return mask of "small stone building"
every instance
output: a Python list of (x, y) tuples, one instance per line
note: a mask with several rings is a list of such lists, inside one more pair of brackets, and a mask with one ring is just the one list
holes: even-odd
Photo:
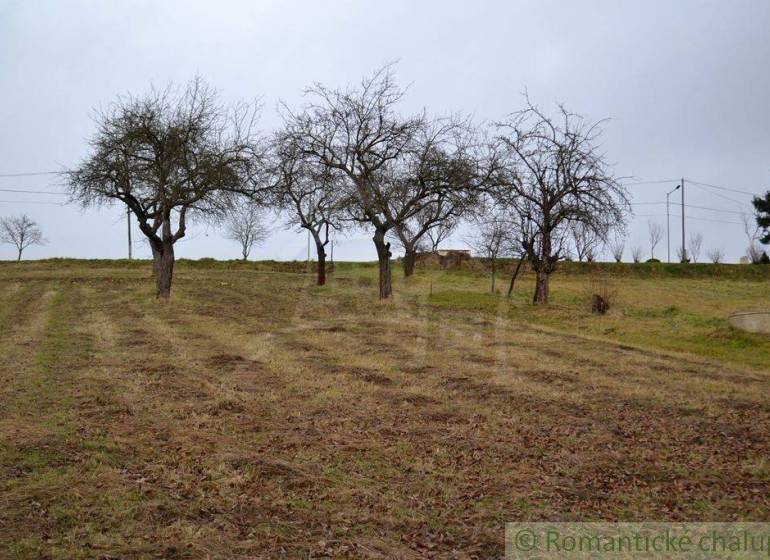
[(439, 266), (444, 269), (451, 268), (456, 268), (461, 266), (463, 262), (470, 260), (471, 256), (470, 250), (446, 249), (442, 249), (435, 251), (423, 252), (416, 254), (416, 263), (419, 265), (428, 265)]

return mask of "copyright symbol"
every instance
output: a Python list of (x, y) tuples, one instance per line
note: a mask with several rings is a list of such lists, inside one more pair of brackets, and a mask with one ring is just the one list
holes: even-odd
[(537, 546), (537, 535), (530, 529), (522, 529), (515, 534), (514, 541), (515, 548), (520, 551), (533, 551)]

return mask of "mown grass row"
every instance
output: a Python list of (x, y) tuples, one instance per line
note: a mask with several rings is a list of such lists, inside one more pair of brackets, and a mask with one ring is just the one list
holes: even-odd
[[(656, 263), (572, 262), (561, 262), (554, 276), (573, 275), (604, 275), (614, 277), (647, 278), (678, 278), (725, 279), (755, 281), (770, 281), (770, 265), (694, 263)], [(0, 261), (0, 270), (24, 272), (42, 268), (49, 269), (96, 269), (100, 268), (142, 270), (150, 270), (152, 261), (144, 259), (90, 259), (52, 258), (18, 263), (14, 261)], [(261, 261), (223, 260), (209, 258), (191, 259), (181, 258), (176, 261), (177, 266), (182, 269), (263, 271), (303, 273), (313, 273), (315, 262), (265, 260)], [(486, 275), (490, 269), (490, 263), (485, 258), (474, 258), (449, 272), (460, 275)], [(376, 262), (362, 262), (340, 261), (326, 264), (340, 272), (376, 270)], [(516, 261), (509, 259), (499, 259), (497, 265), (502, 277), (516, 267)], [(397, 259), (394, 263), (394, 275), (401, 273)], [(442, 270), (437, 267), (420, 267), (424, 270)], [(526, 263), (522, 271), (529, 272)]]

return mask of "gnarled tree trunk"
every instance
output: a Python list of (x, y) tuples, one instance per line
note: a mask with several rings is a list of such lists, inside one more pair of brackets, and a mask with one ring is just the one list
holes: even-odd
[(531, 254), (531, 261), (536, 273), (536, 282), (533, 303), (537, 305), (547, 304), (549, 299), (549, 285), (550, 273), (554, 270), (555, 257), (551, 255), (552, 244), (550, 228), (543, 228), (542, 239), (541, 245), (536, 253)]
[(174, 260), (174, 251), (173, 242), (164, 240), (161, 246), (156, 264), (156, 274), (157, 298), (168, 299), (170, 296), (173, 276)]
[(385, 231), (378, 229), (374, 235), (373, 240), (377, 250), (379, 270), (379, 295), (380, 299), (387, 299), (392, 293), (392, 284), (390, 264), (390, 259), (391, 255), (390, 248), (390, 243), (385, 241)]
[(405, 252), (404, 256), (402, 260), (403, 271), (405, 277), (409, 277), (413, 275), (415, 269), (416, 261), (416, 255), (417, 253), (414, 247), (405, 246)]
[(326, 256), (324, 244), (316, 241), (317, 255), (317, 285), (321, 286), (325, 285), (326, 281)]
[(153, 278), (157, 279), (159, 274), (160, 258), (160, 251), (156, 248), (155, 244), (151, 242), (150, 244), (152, 252), (153, 262), (152, 270)]
[(541, 267), (538, 267), (536, 271), (536, 283), (533, 301), (534, 304), (547, 304), (549, 297), (549, 273)]

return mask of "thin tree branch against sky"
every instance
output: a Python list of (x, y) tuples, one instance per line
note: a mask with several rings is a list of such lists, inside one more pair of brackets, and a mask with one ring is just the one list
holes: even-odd
[[(275, 109), (280, 99), (301, 106), (303, 88), (314, 82), (343, 88), (392, 60), (399, 84), (411, 84), (404, 102), (405, 114), (426, 109), (438, 116), (460, 111), (479, 121), (495, 121), (520, 108), (523, 91), (543, 107), (560, 101), (591, 121), (609, 117), (601, 147), (636, 201), (662, 202), (681, 177), (697, 179), (705, 188), (687, 188), (689, 232), (704, 234), (703, 253), (718, 245), (732, 263), (746, 250), (741, 221), (695, 207), (716, 207), (737, 212), (751, 212), (749, 193), (762, 194), (770, 185), (770, 79), (769, 2), (741, 0), (733, 2), (599, 0), (586, 5), (553, 0), (539, 2), (426, 0), (297, 2), (290, 11), (279, 1), (155, 2), (148, 0), (105, 2), (0, 2), (0, 105), (0, 189), (56, 191), (57, 175), (86, 156), (94, 108), (103, 107), (119, 95), (187, 81), (198, 74), (215, 86), (227, 101), (260, 99), (264, 108), (260, 125), (269, 131), (281, 125)], [(6, 192), (0, 203), (0, 217), (27, 213), (49, 234), (51, 242), (34, 253), (40, 256), (125, 257), (126, 238), (120, 207), (90, 210), (52, 204), (62, 198), (54, 194)], [(277, 227), (271, 240), (255, 250), (252, 258), (290, 259), (305, 256), (307, 236)], [(199, 235), (179, 248), (181, 257), (229, 257), (233, 248), (218, 235)], [(369, 235), (356, 233), (340, 246), (335, 259), (375, 259)], [(630, 223), (627, 247), (647, 246), (647, 217), (639, 216)], [(463, 247), (468, 230), (461, 227), (442, 247)], [(681, 244), (678, 208), (671, 218), (672, 247)], [(11, 246), (0, 247), (0, 259), (13, 258)], [(144, 247), (138, 256), (150, 256)]]

